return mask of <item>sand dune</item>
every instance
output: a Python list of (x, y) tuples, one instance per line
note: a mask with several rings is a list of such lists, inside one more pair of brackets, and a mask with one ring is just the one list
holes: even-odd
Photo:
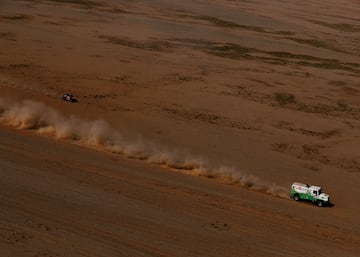
[[(319, 2), (314, 0), (304, 2), (294, 1), (200, 1), (28, 0), (1, 0), (0, 5), (0, 205), (0, 256), (297, 256), (359, 256), (360, 228), (357, 224), (360, 210), (360, 179), (359, 130), (360, 126), (359, 5), (353, 0)], [(311, 205), (295, 203), (288, 198), (288, 188), (293, 181), (322, 185), (334, 204), (332, 208), (317, 208)], [(62, 94), (72, 92), (80, 100), (75, 105), (61, 100)]]
[(18, 129), (32, 130), (40, 134), (47, 135), (57, 139), (61, 139), (80, 144), (84, 146), (125, 156), (131, 158), (143, 160), (151, 164), (155, 164), (171, 169), (185, 172), (192, 175), (203, 176), (216, 179), (224, 183), (237, 184), (255, 191), (263, 192), (277, 196), (288, 198), (288, 189), (274, 184), (268, 183), (250, 174), (243, 174), (237, 169), (221, 165), (210, 164), (204, 157), (182, 157), (176, 154), (176, 151), (164, 150), (163, 147), (155, 145), (154, 143), (140, 142), (129, 142), (122, 136), (109, 126), (104, 120), (84, 121), (73, 116), (68, 118), (55, 110), (46, 106), (42, 103), (28, 100), (23, 101), (19, 103), (11, 103), (0, 98), (0, 121), (4, 124), (9, 125)]

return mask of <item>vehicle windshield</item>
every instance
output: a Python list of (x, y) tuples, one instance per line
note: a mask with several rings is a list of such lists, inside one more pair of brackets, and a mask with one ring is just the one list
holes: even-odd
[(320, 188), (318, 192), (319, 195), (322, 194), (322, 190)]

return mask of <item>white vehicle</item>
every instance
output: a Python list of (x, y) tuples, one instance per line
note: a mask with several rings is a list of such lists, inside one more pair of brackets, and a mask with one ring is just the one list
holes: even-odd
[(321, 187), (312, 185), (310, 185), (296, 182), (292, 184), (291, 188), (290, 197), (296, 201), (303, 200), (310, 201), (320, 207), (327, 205), (330, 205), (330, 200), (329, 195), (322, 192)]

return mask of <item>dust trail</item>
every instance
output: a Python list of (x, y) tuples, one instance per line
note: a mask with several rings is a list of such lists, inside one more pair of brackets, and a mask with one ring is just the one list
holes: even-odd
[(73, 116), (68, 117), (42, 103), (29, 100), (13, 103), (0, 97), (0, 122), (14, 127), (20, 129), (28, 129), (33, 130), (40, 134), (49, 136), (60, 140), (66, 140), (89, 147), (117, 154), (123, 155), (129, 158), (134, 158), (146, 161), (146, 162), (197, 176), (202, 176), (218, 180), (223, 183), (239, 185), (248, 189), (265, 193), (281, 197), (287, 198), (287, 189), (283, 187), (264, 181), (253, 175), (245, 174), (234, 167), (212, 165), (209, 161), (202, 157), (186, 157), (185, 155), (175, 151), (170, 151), (156, 144), (139, 139), (134, 141), (128, 140), (102, 120), (88, 121), (82, 120)]

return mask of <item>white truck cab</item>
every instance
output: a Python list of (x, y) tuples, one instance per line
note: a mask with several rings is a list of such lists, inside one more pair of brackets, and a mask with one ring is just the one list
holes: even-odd
[(297, 201), (301, 200), (305, 200), (310, 201), (316, 204), (320, 207), (331, 204), (330, 203), (330, 198), (328, 194), (323, 193), (320, 186), (305, 184), (297, 182), (294, 182), (291, 187), (290, 197), (295, 200)]

